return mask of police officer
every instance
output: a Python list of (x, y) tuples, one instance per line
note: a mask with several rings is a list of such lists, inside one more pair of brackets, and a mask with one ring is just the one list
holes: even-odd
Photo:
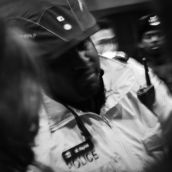
[(158, 16), (153, 14), (152, 14), (141, 17), (139, 20), (139, 45), (141, 56), (145, 56), (150, 61), (151, 65), (163, 63), (164, 58), (163, 60), (162, 58), (163, 54), (162, 54), (164, 42), (165, 41), (164, 38), (165, 37), (162, 31), (161, 26), (161, 22)]
[(137, 54), (135, 58), (141, 62), (142, 58), (146, 58), (148, 62), (148, 64), (159, 77), (160, 78), (167, 84), (171, 91), (172, 81), (171, 77), (169, 77), (168, 73), (171, 73), (171, 67), (167, 64), (169, 64), (170, 58), (165, 51), (164, 47), (165, 43), (165, 35), (162, 30), (162, 26), (161, 21), (158, 15), (154, 14), (151, 14), (144, 16), (139, 19), (139, 31), (138, 35), (139, 39)]
[[(89, 38), (98, 28), (95, 20), (90, 13), (82, 0), (35, 0), (27, 2), (19, 1), (11, 15), (10, 22), (21, 27), (26, 33), (22, 35), (24, 38), (34, 40), (42, 50), (40, 58), (46, 71), (44, 78), (47, 85), (44, 88), (44, 104), (45, 112), (41, 114), (40, 129), (36, 141), (34, 150), (36, 155), (36, 159), (52, 167), (56, 171), (104, 172), (111, 171), (145, 171), (148, 167), (157, 162), (158, 159), (163, 157), (165, 152), (163, 138), (160, 125), (156, 116), (146, 107), (139, 101), (134, 91), (135, 81), (132, 70), (128, 67), (124, 69), (124, 64), (119, 65), (111, 59), (103, 58), (99, 58), (96, 50), (92, 42)], [(162, 110), (164, 114), (168, 115), (169, 110), (165, 112)], [(172, 104), (164, 104), (170, 108)], [(9, 10), (7, 16), (10, 16)]]

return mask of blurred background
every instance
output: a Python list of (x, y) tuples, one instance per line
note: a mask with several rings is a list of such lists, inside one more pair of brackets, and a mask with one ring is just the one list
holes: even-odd
[(137, 25), (138, 19), (142, 16), (153, 12), (153, 5), (151, 0), (85, 0), (89, 8), (93, 14), (97, 19), (104, 17), (107, 17), (113, 21), (115, 27), (116, 25), (116, 30), (119, 44), (119, 48), (121, 51), (125, 51), (129, 56), (133, 56), (138, 39), (137, 32), (138, 34), (138, 29)]

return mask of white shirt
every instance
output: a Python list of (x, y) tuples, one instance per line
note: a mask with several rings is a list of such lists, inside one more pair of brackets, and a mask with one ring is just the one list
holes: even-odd
[(40, 125), (40, 130), (36, 140), (35, 154), (37, 160), (50, 166), (57, 172), (65, 172), (69, 171), (74, 172), (140, 172), (145, 172), (148, 167), (162, 158), (165, 153), (163, 138), (159, 122), (156, 116), (139, 101), (136, 94), (136, 88), (139, 84), (133, 74), (133, 71), (130, 67), (115, 60), (101, 58), (101, 66), (105, 71), (103, 78), (105, 83), (106, 95), (107, 100), (99, 115), (91, 113), (85, 113), (76, 110), (78, 114), (81, 118), (85, 126), (92, 135), (92, 141), (94, 145), (94, 150), (85, 155), (78, 158), (66, 165), (61, 153), (77, 145), (85, 140), (77, 126), (73, 116), (64, 106), (56, 102), (45, 96), (45, 108), (46, 110), (41, 118)]

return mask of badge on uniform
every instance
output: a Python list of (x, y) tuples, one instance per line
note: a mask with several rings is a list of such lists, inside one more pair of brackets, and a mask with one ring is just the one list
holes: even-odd
[(84, 156), (88, 153), (92, 151), (93, 151), (94, 146), (91, 140), (89, 139), (87, 139), (87, 140), (83, 142), (78, 145), (77, 145), (70, 149), (63, 152), (62, 151), (62, 156), (67, 165), (72, 161), (76, 160), (76, 159)]
[(86, 137), (85, 138), (85, 141), (71, 148), (70, 149), (63, 152), (62, 151), (62, 156), (65, 162), (69, 169), (74, 168), (79, 168), (86, 165), (86, 164), (91, 163), (95, 160), (99, 159), (99, 157), (97, 153), (96, 153), (94, 149), (94, 145), (92, 141), (92, 136), (85, 126), (84, 125), (84, 124), (76, 112), (68, 106), (66, 107), (71, 111), (75, 118), (76, 122), (76, 123), (78, 127), (81, 132), (82, 136)]

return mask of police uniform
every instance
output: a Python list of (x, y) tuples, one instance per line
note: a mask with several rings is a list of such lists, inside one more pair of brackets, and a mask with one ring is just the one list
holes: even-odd
[[(138, 99), (135, 90), (138, 85), (137, 81), (133, 73), (133, 70), (125, 64), (112, 59), (101, 58), (101, 65), (105, 72), (103, 76), (106, 90), (106, 104), (102, 107), (100, 115), (89, 112), (88, 113), (84, 113), (76, 109), (75, 110), (92, 136), (92, 141), (94, 145), (94, 149), (83, 155), (74, 158), (67, 162), (63, 158), (62, 154), (68, 150), (85, 141), (85, 139), (82, 135), (71, 112), (62, 105), (45, 96), (45, 109), (44, 118), (41, 118), (42, 124), (36, 142), (35, 152), (38, 160), (51, 166), (56, 171), (72, 171), (91, 172), (128, 171), (145, 171), (152, 165), (160, 160), (165, 154), (166, 148), (159, 121), (154, 114), (141, 103)], [(67, 152), (67, 156), (71, 156), (70, 151)]]
[[(166, 123), (170, 116), (172, 104), (172, 97), (170, 91), (169, 93), (169, 89), (165, 83), (161, 80), (159, 78), (150, 67), (149, 69), (149, 73), (151, 82), (154, 87), (155, 93), (155, 97), (152, 108), (151, 109), (156, 116), (157, 116), (161, 123)], [(143, 65), (133, 58), (124, 58), (124, 56), (121, 56), (126, 60), (121, 60), (120, 55), (119, 58), (115, 56), (116, 54), (116, 52), (108, 52), (104, 54), (104, 58), (111, 58), (113, 62), (114, 60), (115, 59), (123, 64), (126, 68), (126, 69), (129, 68), (132, 70), (133, 76), (135, 79), (135, 86), (133, 86), (133, 91), (137, 93), (140, 89), (147, 87), (147, 84), (145, 74), (145, 69)]]

